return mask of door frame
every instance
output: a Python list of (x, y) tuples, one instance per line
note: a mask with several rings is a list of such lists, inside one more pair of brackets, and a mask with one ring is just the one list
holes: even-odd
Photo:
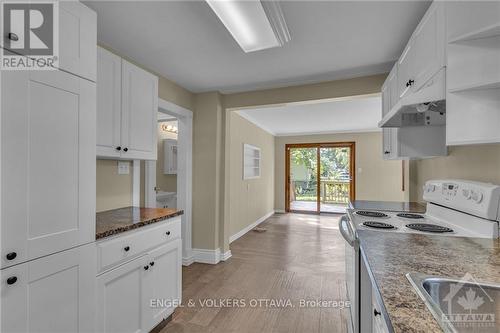
[(317, 207), (316, 211), (301, 211), (291, 210), (290, 205), (290, 148), (317, 148), (317, 160), (320, 161), (320, 148), (332, 148), (345, 147), (350, 149), (350, 160), (349, 171), (351, 176), (349, 201), (354, 201), (356, 196), (355, 188), (356, 180), (355, 169), (356, 171), (355, 164), (356, 159), (355, 157), (356, 151), (355, 147), (356, 145), (354, 141), (347, 141), (345, 142), (331, 142), (309, 143), (301, 143), (285, 144), (285, 212), (300, 213), (307, 213), (320, 214), (321, 212), (320, 208), (321, 202), (319, 198), (320, 194), (320, 188), (321, 184), (320, 177), (321, 170), (319, 162), (317, 169)]
[[(181, 225), (182, 243), (182, 261), (184, 266), (188, 266), (194, 262), (192, 250), (192, 157), (193, 135), (193, 112), (178, 105), (160, 98), (158, 101), (158, 111), (173, 116), (177, 118), (178, 124), (178, 160), (177, 183), (177, 209), (183, 209), (184, 213), (181, 217), (182, 221)], [(144, 186), (145, 196), (145, 207), (156, 207), (156, 160), (152, 161), (145, 161), (145, 182)]]

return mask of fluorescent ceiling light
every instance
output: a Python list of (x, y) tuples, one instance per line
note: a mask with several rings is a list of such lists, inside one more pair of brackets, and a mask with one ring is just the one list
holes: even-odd
[(243, 0), (206, 0), (206, 1), (238, 43), (245, 52), (251, 52), (281, 46), (290, 40), (290, 36), (280, 7), (278, 3), (273, 1)]

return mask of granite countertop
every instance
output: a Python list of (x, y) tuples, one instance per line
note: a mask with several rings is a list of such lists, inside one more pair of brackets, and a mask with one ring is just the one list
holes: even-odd
[(395, 332), (442, 332), (441, 328), (428, 309), (423, 301), (417, 294), (405, 275), (410, 272), (414, 272), (460, 279), (468, 272), (479, 282), (488, 282), (500, 285), (500, 240), (458, 237), (426, 235), (406, 233), (394, 233), (359, 230), (358, 235), (361, 247), (377, 285)]
[(367, 210), (390, 211), (398, 211), (416, 213), (426, 213), (426, 208), (425, 204), (420, 203), (416, 202), (403, 202), (381, 201), (355, 200), (348, 203), (350, 208), (358, 210)]
[(100, 212), (96, 214), (96, 240), (99, 239), (117, 234), (144, 226), (178, 216), (183, 214), (183, 211), (171, 208), (152, 208), (130, 207), (125, 207), (117, 209)]

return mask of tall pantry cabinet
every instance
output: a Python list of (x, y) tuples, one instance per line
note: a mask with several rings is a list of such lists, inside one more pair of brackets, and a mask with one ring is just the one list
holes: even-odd
[(0, 332), (28, 332), (35, 331), (58, 332), (95, 331), (95, 278), (96, 274), (95, 229), (96, 85), (96, 13), (79, 2), (59, 2), (60, 69), (38, 71), (0, 71), (0, 187), (0, 263), (1, 303)]

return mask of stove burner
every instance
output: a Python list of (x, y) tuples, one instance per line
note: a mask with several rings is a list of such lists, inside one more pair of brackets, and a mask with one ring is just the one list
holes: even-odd
[(421, 219), (425, 218), (423, 216), (419, 214), (407, 213), (400, 213), (396, 215), (399, 217), (411, 219)]
[(389, 216), (385, 214), (380, 212), (370, 211), (356, 211), (356, 214), (367, 217), (371, 217), (374, 218), (379, 217), (379, 218), (383, 217), (387, 217)]
[(406, 227), (415, 230), (427, 232), (438, 233), (453, 232), (453, 230), (449, 228), (437, 225), (432, 224), (420, 223), (415, 223), (411, 224), (407, 224)]
[(395, 228), (393, 225), (386, 223), (374, 221), (367, 221), (363, 223), (363, 225), (368, 227), (380, 229), (393, 229)]

